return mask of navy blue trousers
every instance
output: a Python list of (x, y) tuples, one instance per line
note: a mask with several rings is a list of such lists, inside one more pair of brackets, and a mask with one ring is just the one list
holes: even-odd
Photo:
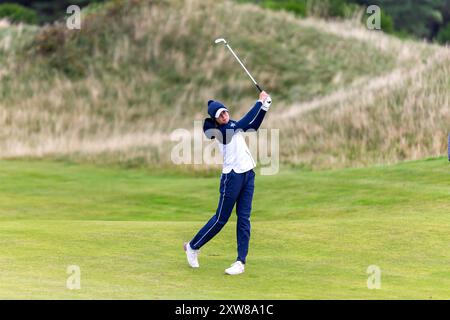
[(191, 249), (199, 249), (216, 235), (223, 227), (227, 222), (233, 210), (236, 203), (237, 223), (236, 235), (237, 237), (237, 251), (238, 253), (237, 260), (245, 264), (248, 251), (251, 225), (250, 224), (250, 218), (254, 188), (255, 171), (251, 170), (243, 173), (237, 173), (232, 170), (229, 174), (222, 173), (220, 184), (220, 196), (218, 206), (215, 214), (200, 230), (190, 242)]

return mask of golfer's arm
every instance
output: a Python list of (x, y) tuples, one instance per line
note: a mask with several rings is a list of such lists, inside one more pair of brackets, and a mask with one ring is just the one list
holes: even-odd
[(262, 104), (261, 100), (256, 102), (256, 103), (244, 117), (236, 123), (238, 129), (243, 129), (241, 130), (246, 131), (250, 129), (257, 130), (260, 126), (265, 116), (266, 112), (261, 108)]

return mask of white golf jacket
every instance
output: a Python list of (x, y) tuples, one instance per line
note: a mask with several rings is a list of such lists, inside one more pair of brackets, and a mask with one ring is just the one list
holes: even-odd
[(251, 170), (257, 165), (251, 154), (242, 133), (251, 130), (258, 130), (265, 116), (266, 112), (261, 101), (257, 101), (256, 103), (244, 117), (240, 121), (230, 120), (226, 125), (222, 125), (218, 128), (222, 136), (218, 138), (219, 149), (223, 156), (223, 168), (222, 172), (226, 174), (233, 170), (237, 173), (242, 173)]

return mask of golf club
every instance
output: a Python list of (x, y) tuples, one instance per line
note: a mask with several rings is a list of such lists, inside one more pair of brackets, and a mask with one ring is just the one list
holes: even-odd
[(226, 46), (230, 51), (246, 72), (253, 82), (256, 87), (261, 93), (263, 90), (255, 80), (244, 65), (232, 49), (224, 38), (219, 38), (215, 40), (215, 44), (222, 43), (224, 43)]

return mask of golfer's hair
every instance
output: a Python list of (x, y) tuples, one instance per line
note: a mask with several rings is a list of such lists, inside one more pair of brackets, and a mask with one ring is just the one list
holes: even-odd
[(216, 122), (214, 118), (210, 117), (209, 118), (205, 118), (203, 126), (203, 131), (205, 135), (208, 139), (215, 139), (218, 131), (219, 132), (220, 132), (218, 128), (219, 128), (219, 124)]

